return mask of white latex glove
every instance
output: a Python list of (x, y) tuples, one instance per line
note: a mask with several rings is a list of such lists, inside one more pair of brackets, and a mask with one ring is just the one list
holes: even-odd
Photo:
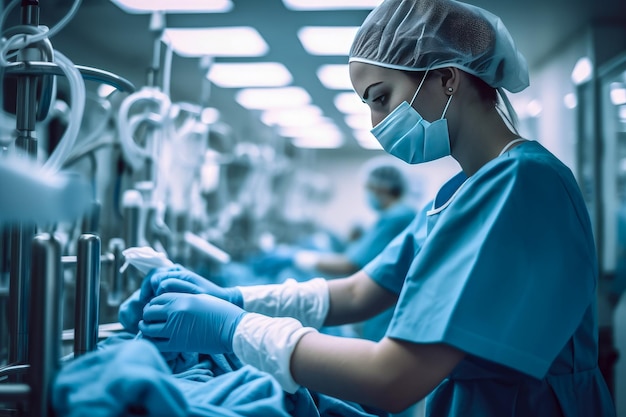
[(329, 309), (329, 292), (327, 280), (323, 278), (316, 278), (302, 283), (290, 278), (281, 284), (275, 284), (237, 287), (243, 296), (243, 308), (248, 311), (262, 314), (272, 317), (291, 317), (297, 319), (306, 327), (320, 328), (326, 319)]
[(242, 362), (253, 366), (262, 371), (271, 374), (281, 385), (284, 390), (289, 393), (295, 393), (299, 387), (293, 378), (290, 371), (290, 361), (294, 350), (301, 337), (316, 330), (310, 327), (303, 327), (301, 323), (295, 319), (286, 317), (274, 318), (254, 313), (247, 313), (240, 321), (233, 336), (233, 351)]

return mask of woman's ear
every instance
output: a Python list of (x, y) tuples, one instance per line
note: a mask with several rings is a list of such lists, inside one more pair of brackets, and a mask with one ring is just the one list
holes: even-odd
[(437, 70), (441, 78), (441, 84), (444, 89), (446, 94), (451, 95), (455, 92), (459, 84), (460, 72), (457, 68), (452, 67), (448, 67)]

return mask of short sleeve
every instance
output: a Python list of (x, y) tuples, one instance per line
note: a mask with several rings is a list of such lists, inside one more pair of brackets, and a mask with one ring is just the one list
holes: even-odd
[(387, 336), (419, 343), (447, 343), (468, 353), (512, 368), (541, 379), (581, 322), (584, 313), (593, 301), (597, 277), (597, 264), (594, 244), (586, 208), (571, 172), (547, 151), (536, 150), (539, 145), (517, 147), (527, 149), (526, 154), (520, 150), (517, 157), (504, 156), (492, 161), (467, 181), (448, 205), (431, 219), (433, 226), (409, 273)]
[(426, 212), (432, 206), (432, 202), (423, 207), (406, 229), (390, 242), (381, 253), (363, 268), (364, 272), (382, 287), (396, 294), (400, 293), (411, 264), (417, 255), (426, 236)]

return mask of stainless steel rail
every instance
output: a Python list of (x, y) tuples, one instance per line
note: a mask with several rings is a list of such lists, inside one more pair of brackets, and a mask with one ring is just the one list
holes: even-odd
[(98, 340), (100, 273), (100, 256), (101, 246), (100, 239), (97, 235), (89, 234), (84, 234), (79, 237), (77, 251), (76, 288), (74, 358), (95, 349)]
[(61, 247), (59, 242), (52, 236), (48, 234), (39, 234), (33, 239), (32, 246), (31, 282), (32, 286), (30, 308), (31, 326), (28, 340), (30, 368), (27, 373), (27, 380), (31, 390), (29, 401), (29, 415), (42, 417), (50, 415), (50, 393), (53, 379), (59, 367), (62, 328), (61, 313), (61, 306), (63, 278), (61, 260)]

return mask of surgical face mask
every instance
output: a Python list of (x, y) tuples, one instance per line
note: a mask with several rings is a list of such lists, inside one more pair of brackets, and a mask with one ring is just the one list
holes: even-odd
[(450, 155), (450, 144), (447, 121), (444, 117), (453, 95), (449, 97), (440, 119), (431, 123), (426, 120), (411, 106), (426, 78), (427, 71), (415, 92), (411, 103), (403, 102), (375, 127), (371, 131), (385, 151), (410, 164), (416, 164), (430, 161)]
[(375, 193), (371, 191), (367, 191), (366, 196), (368, 204), (373, 210), (377, 211), (381, 211), (383, 207), (383, 204), (381, 200)]

